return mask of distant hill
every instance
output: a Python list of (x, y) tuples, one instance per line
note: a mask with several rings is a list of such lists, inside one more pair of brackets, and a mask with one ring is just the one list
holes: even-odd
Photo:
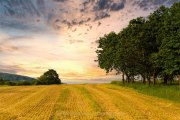
[(0, 79), (14, 81), (20, 81), (24, 80), (27, 81), (31, 81), (35, 79), (27, 76), (25, 76), (19, 75), (7, 73), (0, 73)]

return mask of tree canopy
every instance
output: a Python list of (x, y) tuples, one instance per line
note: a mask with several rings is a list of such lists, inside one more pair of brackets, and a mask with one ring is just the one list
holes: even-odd
[(36, 84), (46, 85), (53, 84), (61, 84), (61, 79), (60, 81), (59, 76), (55, 70), (51, 69), (50, 69), (46, 72), (41, 76), (40, 76), (36, 82)]
[(128, 82), (133, 82), (136, 75), (137, 76), (141, 76), (144, 84), (147, 80), (150, 84), (152, 78), (154, 83), (157, 78), (162, 78), (165, 84), (166, 83), (179, 75), (180, 75), (180, 15), (180, 1), (169, 8), (164, 6), (162, 6), (147, 17), (148, 18), (139, 17), (130, 21), (128, 26), (118, 33), (112, 32), (98, 39), (99, 44), (96, 52), (98, 59), (99, 67), (106, 70), (107, 74), (108, 73), (115, 69), (118, 73), (122, 73), (125, 75)]

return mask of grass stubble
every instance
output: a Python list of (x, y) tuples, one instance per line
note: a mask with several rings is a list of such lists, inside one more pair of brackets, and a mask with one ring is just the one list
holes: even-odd
[(0, 120), (63, 120), (180, 120), (180, 104), (172, 101), (152, 96), (148, 96), (137, 92), (132, 89), (126, 88), (120, 86), (109, 84), (97, 84), (91, 85), (86, 84), (82, 85), (67, 85), (37, 86), (33, 86), (9, 87), (0, 87)]

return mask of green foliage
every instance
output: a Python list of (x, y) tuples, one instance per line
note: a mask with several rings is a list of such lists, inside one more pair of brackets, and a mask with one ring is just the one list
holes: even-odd
[(180, 16), (180, 2), (174, 4), (171, 8), (169, 8), (162, 6), (147, 18), (139, 17), (130, 21), (128, 26), (121, 31), (117, 34), (112, 32), (99, 39), (99, 44), (98, 49), (96, 52), (98, 56), (98, 61), (100, 68), (105, 69), (107, 73), (111, 72), (111, 71), (116, 69), (117, 73), (121, 73), (125, 74), (128, 82), (134, 82), (135, 76), (142, 76), (144, 84), (147, 79), (150, 85), (151, 81), (151, 78), (153, 78), (153, 83), (158, 77), (164, 79), (164, 83), (167, 83), (167, 81), (171, 81), (176, 76), (180, 75)]
[(49, 70), (46, 72), (36, 80), (34, 79), (30, 81), (24, 80), (15, 80), (17, 81), (13, 80), (5, 80), (1, 78), (0, 79), (0, 85), (4, 85), (15, 86), (19, 86), (34, 85), (44, 85), (57, 84), (61, 84), (61, 79), (60, 81), (59, 76), (55, 70), (49, 69), (51, 70)]
[(43, 74), (43, 75), (38, 78), (38, 80), (34, 83), (37, 85), (44, 85), (57, 84), (61, 84), (61, 79), (60, 81), (59, 76), (55, 70), (51, 69), (49, 70)]
[(100, 68), (105, 69), (107, 73), (111, 72), (114, 68), (118, 71), (118, 67), (117, 69), (115, 65), (116, 62), (114, 58), (116, 58), (116, 53), (118, 49), (116, 48), (118, 47), (117, 44), (118, 43), (117, 38), (118, 40), (116, 33), (112, 32), (110, 34), (106, 35), (103, 37), (99, 39), (99, 47), (97, 48), (101, 48), (96, 51), (96, 52), (98, 55), (98, 60)]
[(0, 79), (0, 85), (4, 85), (13, 86), (21, 86), (28, 85), (32, 85), (35, 83), (32, 81), (17, 81), (3, 80), (1, 77)]
[(15, 84), (18, 86), (24, 86), (33, 85), (33, 82), (31, 81), (20, 81)]
[(145, 94), (146, 95), (154, 96), (165, 99), (180, 103), (180, 88), (177, 84), (177, 83), (174, 85), (165, 85), (160, 83), (152, 86), (146, 85), (148, 84), (143, 84), (139, 82), (137, 82), (133, 84), (123, 84), (122, 82), (116, 81), (114, 81), (110, 84), (120, 85), (120, 86), (132, 88), (136, 90), (141, 93)]
[(179, 75), (180, 73), (180, 18), (180, 3), (176, 3), (168, 10), (168, 14), (165, 17), (165, 18), (162, 29), (160, 32), (161, 40), (162, 38), (162, 43), (160, 47), (158, 52), (155, 57), (155, 62), (157, 65), (162, 67), (162, 73), (166, 75), (172, 76), (175, 75)]

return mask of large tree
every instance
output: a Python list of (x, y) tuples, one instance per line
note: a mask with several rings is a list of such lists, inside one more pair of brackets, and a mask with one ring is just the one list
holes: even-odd
[(43, 75), (39, 77), (36, 83), (37, 84), (49, 85), (50, 84), (61, 84), (61, 79), (60, 81), (59, 76), (55, 70), (51, 69), (48, 70), (48, 71), (43, 74)]
[(146, 18), (139, 17), (130, 21), (128, 26), (121, 31), (117, 35), (113, 32), (99, 39), (99, 44), (98, 49), (96, 52), (98, 55), (98, 60), (99, 66), (107, 71), (107, 73), (111, 72), (113, 69), (120, 73), (126, 74), (127, 82), (134, 81), (134, 76), (141, 75), (144, 83), (147, 79), (150, 85), (152, 77), (155, 85), (156, 78), (160, 77), (164, 79), (164, 83), (167, 83), (167, 81), (173, 79), (174, 76), (178, 76), (180, 73), (180, 28), (179, 30), (180, 24), (180, 2), (175, 4), (170, 8), (162, 6), (149, 16)]
[[(98, 43), (99, 43), (98, 48), (98, 50), (96, 52), (98, 56), (97, 55), (98, 59), (98, 60), (95, 61), (98, 62), (100, 68), (104, 69), (105, 71), (106, 69), (106, 73), (108, 73), (112, 71), (113, 70), (115, 70), (117, 73), (118, 74), (122, 72), (123, 74), (124, 72), (124, 71), (121, 64), (122, 63), (119, 58), (120, 58), (119, 55), (120, 55), (119, 53), (121, 52), (119, 48), (120, 48), (119, 43), (119, 36), (114, 32), (112, 32), (106, 35), (104, 35), (104, 37), (99, 38)], [(124, 73), (123, 75), (123, 83), (124, 81)]]
[(164, 83), (166, 83), (169, 81), (167, 80), (172, 80), (174, 76), (176, 76), (180, 75), (180, 18), (180, 2), (175, 4), (170, 8), (165, 11), (164, 16), (164, 18), (161, 28), (158, 33), (158, 37), (161, 41), (161, 45), (160, 45), (159, 50), (155, 55), (154, 53), (154, 57), (156, 65), (162, 68), (162, 72), (161, 72), (164, 79)]
[(101, 37), (98, 41), (99, 43), (98, 50), (96, 52), (98, 56), (97, 55), (98, 59), (97, 62), (99, 63), (99, 67), (106, 70), (107, 73), (111, 72), (114, 69), (115, 65), (114, 67), (115, 63), (114, 65), (115, 60), (114, 62), (115, 59), (114, 59), (116, 56), (115, 52), (116, 52), (117, 39), (117, 35), (113, 32), (109, 34), (104, 36), (105, 37)]

